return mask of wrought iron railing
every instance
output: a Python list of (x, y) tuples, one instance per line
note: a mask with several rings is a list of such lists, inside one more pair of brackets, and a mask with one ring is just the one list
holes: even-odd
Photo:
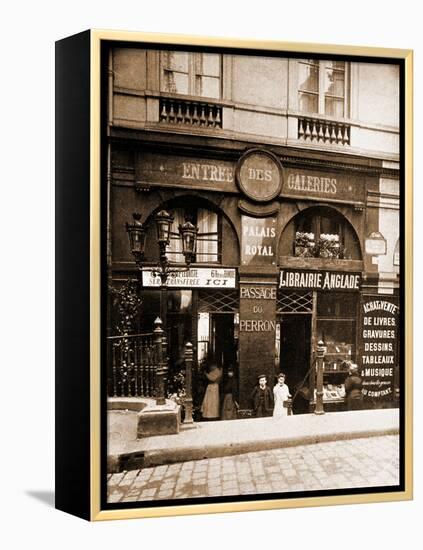
[(108, 395), (111, 397), (153, 397), (155, 393), (156, 381), (156, 374), (159, 362), (153, 333), (118, 336), (107, 337), (108, 351)]

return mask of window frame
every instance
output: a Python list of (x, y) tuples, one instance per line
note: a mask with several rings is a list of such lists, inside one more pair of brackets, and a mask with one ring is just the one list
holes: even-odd
[(305, 214), (307, 215), (300, 216), (295, 225), (295, 232), (305, 232), (304, 225), (310, 220), (311, 232), (315, 235), (315, 239), (319, 239), (322, 234), (322, 218), (333, 219), (331, 220), (338, 225), (336, 234), (339, 236), (339, 241), (341, 245), (345, 245), (345, 221), (340, 214), (334, 212), (332, 216), (327, 215), (327, 212), (314, 210), (316, 211)]
[[(160, 50), (160, 64), (159, 87), (161, 93), (185, 96), (186, 95), (207, 100), (221, 100), (223, 93), (223, 55), (219, 53), (212, 53), (219, 56), (219, 75), (217, 76), (197, 72), (197, 67), (202, 61), (202, 57), (206, 52), (185, 52), (188, 56), (188, 68), (187, 72), (170, 69), (166, 68), (164, 60), (165, 54), (172, 53), (172, 50)], [(165, 82), (164, 75), (166, 71), (176, 73), (187, 74), (188, 78), (188, 89), (187, 93), (176, 92), (172, 92), (165, 89)], [(217, 97), (196, 94), (197, 83), (196, 81), (198, 76), (218, 79), (219, 84), (218, 87), (219, 92)]]
[[(336, 72), (344, 72), (343, 116), (339, 117), (335, 115), (327, 114), (325, 105), (326, 97), (337, 99), (341, 99), (341, 97), (333, 94), (327, 94), (325, 91), (325, 86), (326, 72), (328, 59), (297, 59), (297, 105), (298, 111), (305, 115), (333, 118), (339, 120), (350, 119), (350, 96), (351, 98), (350, 84), (351, 80), (350, 71), (351, 66), (349, 62), (344, 62), (344, 69), (332, 68)], [(301, 88), (299, 80), (299, 68), (300, 64), (307, 65), (317, 65), (318, 69), (318, 89), (316, 92)], [(300, 109), (299, 97), (300, 93), (317, 96), (317, 112), (310, 112)]]
[[(222, 264), (222, 229), (222, 215), (217, 211), (208, 208), (209, 211), (217, 215), (217, 232), (202, 232), (197, 234), (197, 247), (192, 264), (201, 265), (210, 265), (208, 264), (218, 265)], [(198, 242), (205, 242), (206, 241), (217, 242), (217, 253), (211, 253), (203, 252), (198, 250)], [(183, 264), (185, 260), (181, 251), (174, 251), (168, 250), (167, 253), (171, 262), (175, 264)], [(184, 219), (188, 217), (191, 218), (193, 212), (192, 208), (176, 207), (182, 210)], [(180, 239), (179, 233), (174, 231), (170, 231), (170, 242)], [(208, 259), (205, 261), (198, 262), (197, 259), (198, 255), (205, 256), (212, 256), (217, 259)], [(199, 209), (204, 207), (198, 206), (194, 208), (195, 214), (195, 226), (197, 223)], [(216, 235), (216, 239), (208, 238)], [(176, 208), (171, 210), (172, 212), (177, 209)], [(202, 239), (203, 236), (207, 237)]]

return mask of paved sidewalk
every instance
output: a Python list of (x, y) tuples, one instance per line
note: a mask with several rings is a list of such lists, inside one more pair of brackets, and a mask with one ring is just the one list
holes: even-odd
[(399, 409), (385, 409), (381, 410), (371, 410), (327, 413), (323, 415), (306, 414), (280, 418), (258, 418), (228, 421), (206, 422), (182, 426), (179, 434), (136, 439), (136, 413), (109, 412), (108, 445), (108, 472), (114, 472), (144, 466), (144, 467), (207, 458), (226, 456), (249, 452), (273, 449), (329, 441), (335, 441), (381, 435), (399, 434)]
[(196, 497), (230, 496), (266, 493), (283, 493), (297, 491), (327, 490), (342, 488), (356, 488), (399, 485), (399, 436), (386, 436), (327, 442), (242, 454), (236, 456), (222, 457), (164, 465), (108, 475), (108, 503), (154, 500), (180, 499)]

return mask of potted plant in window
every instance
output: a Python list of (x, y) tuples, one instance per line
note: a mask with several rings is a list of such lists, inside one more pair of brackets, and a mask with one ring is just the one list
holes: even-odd
[(314, 250), (315, 246), (314, 233), (310, 233), (297, 231), (295, 236), (294, 247), (294, 255), (298, 257), (310, 257), (314, 256)]
[(339, 259), (342, 255), (343, 250), (340, 244), (339, 239), (339, 235), (333, 234), (321, 234), (316, 246), (316, 256), (322, 258), (335, 259)]

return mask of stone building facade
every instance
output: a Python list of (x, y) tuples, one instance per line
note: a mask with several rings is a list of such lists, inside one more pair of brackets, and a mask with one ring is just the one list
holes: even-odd
[(163, 208), (175, 217), (168, 257), (177, 264), (183, 261), (176, 228), (187, 218), (198, 227), (197, 252), (190, 271), (168, 281), (166, 334), (171, 375), (178, 370), (184, 343), (191, 341), (194, 347), (194, 401), (201, 401), (202, 363), (212, 356), (226, 371), (234, 370), (240, 414), (248, 415), (251, 408), (250, 396), (258, 374), (265, 373), (272, 384), (276, 373), (284, 370), (291, 393), (305, 386), (307, 403), (294, 402), (294, 413), (314, 409), (315, 351), (318, 340), (325, 342), (324, 406), (335, 411), (344, 407), (345, 360), (357, 363), (363, 380), (364, 399), (367, 407), (395, 406), (399, 390), (400, 232), (400, 69), (393, 63), (296, 58), (272, 54), (260, 56), (208, 51), (183, 51), (119, 47), (110, 50), (104, 66), (108, 84), (105, 105), (107, 113), (107, 263), (109, 281), (117, 286), (138, 273), (129, 249), (125, 225), (137, 211), (148, 228), (141, 296), (142, 300), (141, 331), (149, 331), (160, 310), (159, 283), (148, 270), (159, 259), (152, 218)]

